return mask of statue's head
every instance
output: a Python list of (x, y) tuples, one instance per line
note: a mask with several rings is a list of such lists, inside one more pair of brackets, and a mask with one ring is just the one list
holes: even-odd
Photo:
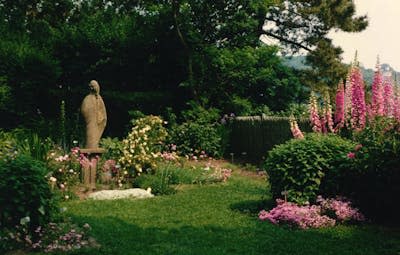
[(92, 80), (91, 82), (90, 80), (89, 86), (91, 93), (95, 94), (96, 96), (100, 94), (100, 87), (97, 81), (96, 80)]

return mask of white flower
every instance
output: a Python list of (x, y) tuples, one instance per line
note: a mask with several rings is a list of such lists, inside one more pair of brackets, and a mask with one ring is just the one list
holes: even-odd
[(50, 176), (49, 180), (52, 182), (56, 182), (58, 180), (56, 178), (52, 176), (51, 178)]
[(24, 217), (20, 219), (20, 223), (21, 225), (25, 225), (25, 224), (30, 222), (30, 218), (31, 217), (28, 216)]

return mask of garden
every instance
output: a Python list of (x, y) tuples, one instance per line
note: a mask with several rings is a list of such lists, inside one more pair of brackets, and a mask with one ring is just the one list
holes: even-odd
[[(354, 32), (362, 31), (368, 24), (366, 16), (355, 16), (354, 1), (217, 1), (205, 4), (200, 1), (106, 1), (39, 0), (35, 1), (0, 1), (0, 30), (4, 36), (0, 41), (0, 255), (59, 254), (309, 254), (400, 255), (400, 223), (398, 215), (400, 187), (400, 89), (395, 74), (384, 69), (378, 61), (372, 76), (368, 78), (356, 56), (351, 64), (342, 64), (339, 49), (325, 35), (332, 29)], [(272, 36), (290, 51), (308, 50), (307, 68), (299, 69), (286, 64), (279, 47), (259, 42), (262, 35)], [(264, 27), (266, 21), (275, 21), (275, 28)]]

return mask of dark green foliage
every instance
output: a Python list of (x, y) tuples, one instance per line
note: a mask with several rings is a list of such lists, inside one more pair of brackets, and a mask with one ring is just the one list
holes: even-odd
[(317, 195), (323, 195), (327, 193), (338, 195), (335, 185), (343, 174), (348, 171), (346, 161), (348, 160), (347, 153), (354, 149), (354, 143), (334, 135), (309, 134), (305, 139), (293, 139), (283, 144), (277, 146), (269, 152), (264, 168), (268, 175), (272, 193), (275, 198), (279, 198), (283, 197), (282, 192), (287, 191), (288, 200), (302, 203), (314, 200)]
[(2, 94), (6, 93), (7, 107), (0, 108), (0, 111), (4, 112), (4, 126), (10, 123), (15, 123), (27, 124), (31, 119), (39, 117), (40, 114), (45, 114), (54, 117), (55, 113), (54, 108), (55, 105), (50, 93), (56, 88), (56, 82), (60, 74), (60, 68), (56, 59), (47, 51), (33, 45), (27, 38), (23, 37), (16, 41), (15, 38), (6, 38), (0, 42), (0, 76), (3, 77), (3, 90), (8, 89)]
[[(128, 109), (136, 109), (148, 114), (160, 114), (169, 106), (179, 113), (191, 99), (206, 108), (215, 107), (226, 113), (234, 111), (243, 114), (254, 113), (261, 105), (273, 110), (282, 110), (291, 103), (301, 103), (304, 99), (304, 84), (300, 83), (301, 74), (283, 65), (275, 47), (263, 44), (259, 39), (265, 32), (265, 20), (272, 22), (279, 20), (277, 35), (282, 42), (294, 45), (305, 42), (310, 49), (316, 46), (319, 51), (310, 62), (317, 65), (321, 64), (316, 82), (327, 80), (331, 62), (337, 70), (339, 50), (330, 48), (329, 41), (323, 40), (330, 29), (335, 28), (347, 31), (360, 31), (366, 26), (365, 17), (354, 17), (354, 4), (349, 1), (320, 2), (288, 1), (289, 5), (283, 5), (282, 1), (264, 0), (236, 0), (200, 1), (196, 0), (168, 1), (98, 1), (47, 0), (21, 1), (1, 0), (0, 5), (0, 30), (2, 37), (0, 44), (0, 113), (2, 117), (2, 127), (13, 128), (19, 124), (30, 127), (32, 123), (41, 123), (44, 130), (49, 122), (51, 131), (58, 130), (59, 103), (65, 100), (66, 140), (77, 139), (82, 136), (69, 131), (80, 132), (75, 116), (83, 97), (88, 92), (86, 84), (93, 79), (97, 79), (101, 85), (103, 97), (110, 115), (105, 135), (122, 136), (129, 121)], [(283, 12), (285, 6), (295, 8), (298, 12)], [(292, 29), (294, 17), (299, 23), (300, 28)], [(314, 15), (315, 21), (310, 22), (309, 15)]]
[(208, 66), (203, 68), (204, 72), (200, 74), (199, 80), (204, 83), (204, 87), (201, 92), (212, 101), (209, 102), (215, 106), (225, 110), (225, 112), (232, 112), (238, 115), (249, 115), (254, 114), (254, 108), (260, 105), (265, 105), (274, 111), (278, 111), (286, 109), (291, 103), (302, 102), (306, 97), (305, 89), (298, 78), (298, 74), (287, 66), (283, 65), (281, 59), (277, 55), (277, 49), (272, 47), (264, 46), (255, 48), (249, 47), (220, 49), (216, 47), (211, 47), (203, 54), (205, 62)]
[(362, 211), (368, 217), (376, 220), (394, 223), (395, 222), (400, 223), (398, 219), (398, 209), (400, 189), (400, 142), (399, 125), (394, 123), (391, 119), (376, 119), (374, 123), (359, 133), (356, 134), (355, 139), (359, 144), (358, 149), (354, 149), (355, 157), (353, 161), (355, 167), (355, 171), (351, 177), (353, 182), (353, 198)]
[[(258, 163), (266, 154), (266, 153), (276, 145), (284, 142), (294, 137), (293, 136), (290, 131), (289, 118), (285, 117), (270, 117), (250, 116), (248, 117), (237, 117), (230, 124), (231, 133), (230, 138), (230, 144), (228, 152), (230, 153), (234, 153), (234, 158), (239, 158), (243, 157), (244, 160), (249, 160)], [(310, 129), (308, 121), (303, 119), (298, 122), (299, 126), (302, 131), (309, 131)]]
[(56, 209), (52, 191), (46, 179), (47, 170), (41, 162), (34, 160), (30, 157), (21, 155), (10, 161), (0, 161), (0, 195), (0, 219), (1, 227), (14, 227), (20, 223), (21, 218), (29, 217), (30, 221), (28, 225), (31, 232), (38, 226), (49, 222), (52, 218)]

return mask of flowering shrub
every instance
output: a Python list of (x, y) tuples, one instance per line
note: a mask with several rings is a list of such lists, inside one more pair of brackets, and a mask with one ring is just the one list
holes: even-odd
[(264, 165), (264, 169), (268, 174), (272, 193), (275, 198), (281, 197), (281, 191), (288, 191), (288, 200), (303, 203), (315, 199), (318, 194), (322, 194), (335, 195), (342, 191), (340, 186), (337, 185), (338, 180), (342, 178), (347, 169), (348, 160), (347, 153), (353, 149), (355, 145), (350, 141), (334, 135), (329, 135), (309, 134), (303, 139), (293, 139), (283, 144), (277, 146), (270, 151)]
[(283, 224), (303, 229), (312, 228), (316, 228), (334, 226), (338, 222), (342, 222), (354, 220), (355, 221), (364, 221), (364, 216), (356, 209), (351, 207), (351, 203), (340, 199), (323, 199), (320, 195), (317, 200), (318, 205), (306, 205), (300, 206), (291, 202), (286, 202), (280, 199), (277, 199), (277, 206), (268, 212), (264, 210), (260, 211), (259, 216), (259, 220), (268, 220), (274, 224)]
[(151, 169), (154, 169), (163, 147), (163, 144), (167, 136), (167, 132), (163, 125), (163, 120), (159, 117), (150, 115), (136, 120), (133, 123), (132, 131), (128, 135), (128, 137), (123, 140), (122, 156), (118, 159), (118, 163), (121, 165), (122, 169), (127, 171), (132, 175), (139, 175), (143, 172), (147, 172)]
[(58, 148), (51, 151), (50, 152), (47, 159), (48, 163), (47, 164), (50, 171), (47, 175), (50, 184), (53, 190), (55, 189), (61, 192), (62, 197), (68, 200), (72, 193), (70, 189), (75, 184), (79, 181), (82, 158), (79, 154), (79, 147), (73, 147), (69, 153), (65, 153), (62, 149)]
[(365, 217), (360, 213), (358, 209), (351, 206), (351, 202), (347, 200), (344, 198), (329, 199), (325, 199), (321, 196), (318, 196), (316, 201), (320, 206), (322, 210), (323, 214), (329, 215), (330, 217), (335, 219), (340, 222), (353, 221), (364, 221)]

